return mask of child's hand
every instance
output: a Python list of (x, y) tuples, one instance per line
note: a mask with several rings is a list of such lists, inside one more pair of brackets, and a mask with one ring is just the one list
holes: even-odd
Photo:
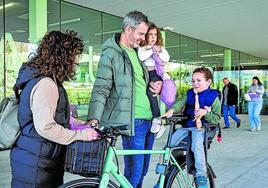
[(206, 115), (207, 114), (207, 110), (205, 109), (199, 108), (201, 109), (195, 110), (194, 114), (195, 112), (195, 118), (200, 118)]
[(211, 107), (205, 106), (204, 105), (204, 109), (208, 112), (211, 112)]
[(169, 118), (173, 115), (174, 111), (173, 109), (169, 109), (162, 117), (166, 117)]
[(160, 46), (155, 45), (154, 47), (153, 45), (153, 50), (158, 56), (161, 50)]

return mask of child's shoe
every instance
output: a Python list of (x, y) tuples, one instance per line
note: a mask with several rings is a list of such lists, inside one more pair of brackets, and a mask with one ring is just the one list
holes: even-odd
[(196, 182), (197, 188), (208, 188), (207, 183), (207, 177), (203, 176), (197, 176), (196, 178)]
[(159, 132), (161, 124), (161, 119), (159, 118), (153, 118), (152, 123), (152, 125), (150, 130), (152, 133), (156, 133)]

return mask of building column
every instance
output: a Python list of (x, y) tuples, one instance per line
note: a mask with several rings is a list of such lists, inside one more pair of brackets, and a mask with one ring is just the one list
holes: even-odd
[(32, 43), (36, 43), (44, 36), (47, 31), (47, 0), (29, 0), (29, 42)]
[(224, 52), (224, 61), (223, 70), (231, 70), (232, 62), (232, 53), (231, 49), (225, 49)]

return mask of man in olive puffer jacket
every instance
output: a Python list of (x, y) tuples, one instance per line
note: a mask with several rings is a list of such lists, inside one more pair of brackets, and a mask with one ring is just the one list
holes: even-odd
[[(98, 67), (96, 80), (93, 89), (89, 109), (88, 118), (89, 124), (95, 123), (105, 127), (114, 127), (118, 126), (122, 127), (122, 141), (124, 149), (152, 149), (154, 140), (154, 134), (150, 132), (152, 115), (149, 99), (146, 94), (146, 89), (148, 86), (148, 73), (144, 65), (139, 61), (136, 50), (142, 40), (145, 40), (145, 35), (147, 31), (149, 23), (147, 17), (142, 12), (134, 11), (127, 14), (122, 23), (122, 34), (117, 34), (109, 39), (103, 44), (102, 53)], [(150, 157), (149, 155), (132, 155), (124, 157), (125, 165), (125, 175), (130, 182), (135, 187), (141, 187), (143, 179), (148, 170)], [(159, 93), (161, 89), (162, 81), (150, 84), (151, 88), (155, 93)]]

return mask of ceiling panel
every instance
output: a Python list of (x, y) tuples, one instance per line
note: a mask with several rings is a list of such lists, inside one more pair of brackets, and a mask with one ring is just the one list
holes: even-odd
[(126, 0), (67, 0), (70, 2), (105, 12), (122, 17), (128, 12), (136, 9), (141, 11), (148, 15), (150, 20), (154, 22), (160, 27), (168, 26), (174, 28), (174, 32), (219, 45), (244, 52), (253, 55), (268, 59), (268, 26), (267, 22), (268, 14), (268, 0), (214, 0), (171, 0), (167, 1), (161, 0), (148, 1)]

